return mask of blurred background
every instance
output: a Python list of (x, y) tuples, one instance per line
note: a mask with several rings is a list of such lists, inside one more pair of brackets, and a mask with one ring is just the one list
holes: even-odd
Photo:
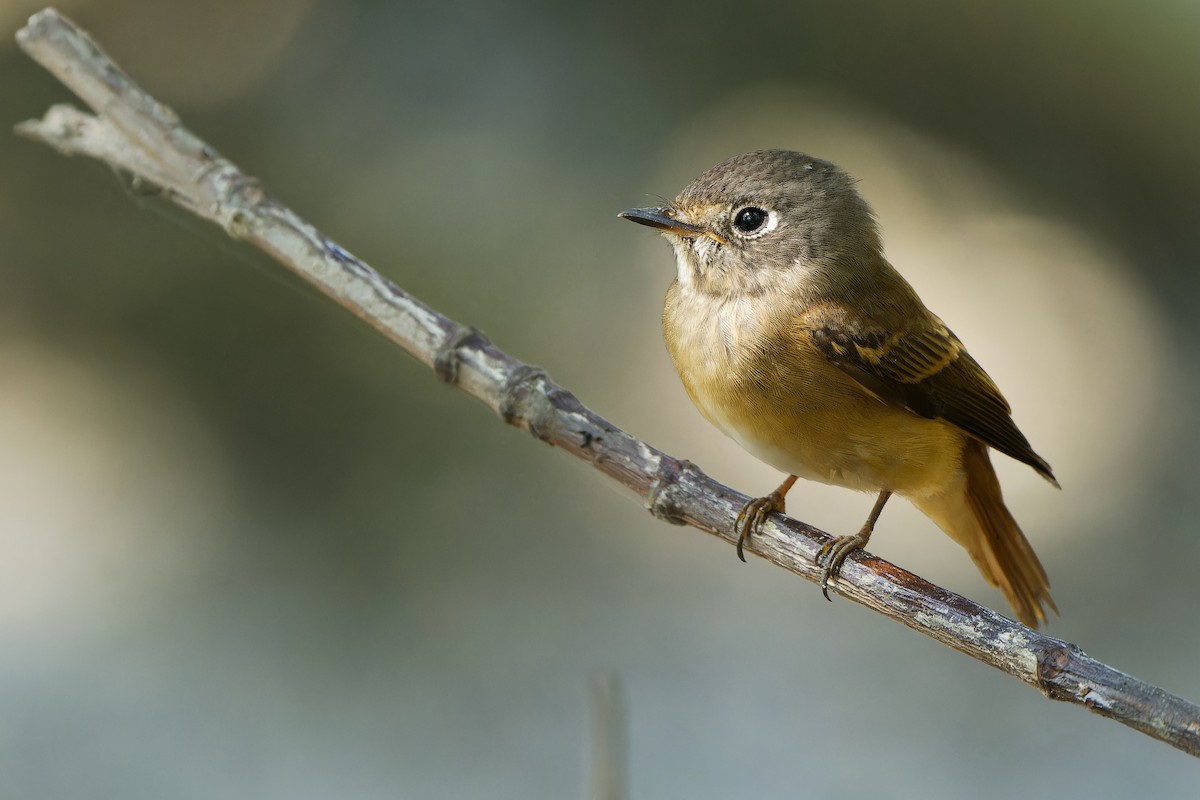
[[(626, 703), (631, 797), (1010, 797), (1036, 786), (1038, 796), (1170, 797), (1196, 787), (1197, 763), (1163, 744), (1042, 696), (1009, 678), (755, 559), (745, 566), (718, 539), (660, 523), (581, 464), (508, 427), (264, 258), (159, 201), (133, 192), (111, 171), (0, 134), (0, 792), (9, 797), (511, 798), (588, 796), (588, 684), (597, 674), (616, 674)], [(657, 320), (674, 261), (662, 239), (614, 216), (673, 194), (714, 162), (749, 148), (797, 148), (842, 164), (877, 211), (890, 258), (1003, 387), (1025, 432), (1063, 481), (1061, 494), (1019, 465), (997, 458), (1009, 502), (1047, 567), (1062, 614), (1048, 629), (1114, 666), (1199, 701), (1197, 422), (1200, 229), (1200, 5), (1183, 3), (805, 1), (800, 4), (463, 2), (61, 0), (117, 61), (200, 135), (322, 230), (426, 302), (536, 364), (616, 424), (753, 495), (781, 480), (710, 427), (688, 403), (662, 347)], [(961, 551), (905, 503), (889, 506), (871, 551), (1007, 613)], [(73, 97), (15, 48), (11, 36), (40, 3), (0, 1), (0, 130)], [(790, 497), (794, 515), (836, 533), (857, 530), (872, 498), (803, 484)]]

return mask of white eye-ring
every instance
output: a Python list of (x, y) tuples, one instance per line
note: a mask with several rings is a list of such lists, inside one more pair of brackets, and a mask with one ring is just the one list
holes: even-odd
[(778, 222), (778, 216), (775, 212), (752, 205), (738, 207), (732, 214), (732, 227), (735, 233), (742, 238), (747, 239), (757, 238), (775, 229)]

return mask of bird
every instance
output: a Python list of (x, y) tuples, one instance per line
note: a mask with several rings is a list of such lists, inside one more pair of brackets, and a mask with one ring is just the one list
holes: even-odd
[(738, 556), (770, 513), (786, 511), (785, 496), (799, 478), (877, 494), (875, 503), (858, 533), (831, 539), (816, 556), (825, 597), (849, 554), (865, 547), (890, 496), (903, 496), (967, 551), (984, 578), (1002, 592), (1021, 622), (1035, 629), (1046, 622), (1048, 609), (1058, 613), (1044, 568), (1005, 503), (989, 454), (993, 449), (1027, 465), (1057, 488), (1051, 466), (1031, 448), (998, 387), (955, 335), (886, 259), (875, 215), (850, 175), (833, 163), (798, 152), (775, 149), (738, 154), (705, 171), (665, 206), (624, 210), (619, 217), (657, 229), (675, 250), (676, 274), (667, 291), (662, 316), (665, 344), (688, 395), (703, 416), (747, 451), (788, 476), (774, 492), (747, 502), (735, 522)]

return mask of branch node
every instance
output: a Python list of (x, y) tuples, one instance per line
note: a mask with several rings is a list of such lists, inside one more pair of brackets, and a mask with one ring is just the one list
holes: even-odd
[(1072, 660), (1071, 648), (1063, 642), (1055, 646), (1041, 648), (1037, 654), (1037, 676), (1039, 688), (1046, 696), (1051, 697), (1055, 696), (1056, 685), (1054, 681), (1067, 670)]
[(550, 382), (547, 373), (541, 368), (526, 364), (520, 364), (512, 369), (505, 381), (500, 393), (499, 414), (502, 420), (509, 425), (517, 425), (522, 421), (532, 435), (541, 440), (547, 441), (546, 422), (552, 414), (552, 407), (544, 385)]
[(217, 216), (223, 219), (223, 226), (232, 238), (246, 239), (255, 235), (261, 223), (260, 215), (254, 212), (260, 207), (267, 204), (267, 195), (260, 181), (241, 173), (231, 163), (219, 161), (210, 166), (206, 171), (212, 171), (211, 183), (219, 188), (220, 194), (216, 211)]
[(659, 468), (647, 494), (647, 508), (654, 517), (674, 525), (685, 525), (687, 521), (683, 511), (686, 490), (681, 484), (683, 475), (695, 466), (689, 461), (664, 457), (660, 462)]
[(473, 326), (467, 326), (459, 325), (455, 331), (435, 353), (433, 361), (433, 368), (437, 377), (449, 385), (456, 385), (458, 378), (459, 367), (462, 361), (462, 350), (468, 348), (480, 349), (491, 344), (486, 335)]

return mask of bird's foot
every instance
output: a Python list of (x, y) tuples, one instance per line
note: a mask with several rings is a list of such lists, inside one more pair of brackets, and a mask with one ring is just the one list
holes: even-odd
[(783, 493), (777, 490), (766, 496), (750, 500), (741, 510), (735, 522), (734, 530), (738, 533), (737, 546), (737, 554), (740, 561), (746, 562), (743, 551), (744, 544), (752, 534), (756, 533), (769, 514), (776, 512), (785, 513), (785, 502)]
[(822, 547), (816, 558), (816, 562), (819, 567), (825, 559), (820, 586), (823, 594), (826, 599), (831, 601), (828, 591), (830, 581), (838, 576), (843, 563), (852, 552), (864, 548), (867, 544), (872, 533), (872, 527), (864, 526), (857, 534), (833, 538)]

